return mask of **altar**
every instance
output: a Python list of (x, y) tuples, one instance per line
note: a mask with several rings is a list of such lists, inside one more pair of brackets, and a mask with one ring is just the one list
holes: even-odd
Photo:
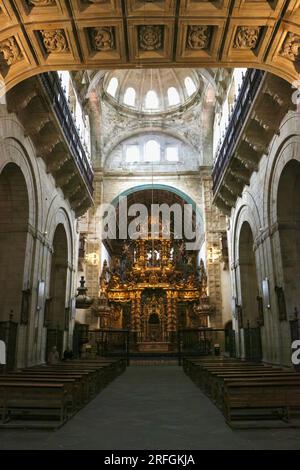
[(100, 295), (101, 305), (94, 304), (95, 315), (101, 317), (99, 322), (101, 327), (112, 329), (122, 329), (130, 332), (130, 349), (139, 352), (171, 352), (177, 344), (177, 333), (179, 329), (207, 326), (210, 312), (209, 299), (207, 295), (207, 278), (203, 260), (197, 268), (197, 252), (187, 252), (183, 242), (174, 238), (166, 239), (161, 236), (152, 239), (149, 233), (149, 238), (134, 240), (130, 242), (124, 242), (120, 253), (113, 256), (110, 268), (105, 260), (100, 279)]

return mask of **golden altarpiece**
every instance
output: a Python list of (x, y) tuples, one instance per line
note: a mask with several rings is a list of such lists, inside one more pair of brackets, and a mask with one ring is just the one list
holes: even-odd
[(177, 340), (177, 329), (209, 327), (209, 316), (213, 311), (207, 295), (207, 278), (203, 260), (197, 268), (197, 251), (186, 251), (184, 241), (160, 236), (126, 241), (120, 247), (120, 252), (112, 256), (111, 267), (104, 261), (100, 282), (99, 298), (92, 308), (94, 314), (98, 319), (98, 329), (128, 329), (133, 337), (137, 351), (158, 350), (171, 350)]

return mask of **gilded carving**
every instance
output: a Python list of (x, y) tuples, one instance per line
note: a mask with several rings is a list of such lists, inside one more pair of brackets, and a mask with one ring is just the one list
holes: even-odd
[(92, 29), (91, 38), (92, 36), (92, 44), (93, 48), (97, 51), (106, 51), (113, 50), (115, 47), (114, 34), (114, 27), (98, 27)]
[(239, 26), (237, 30), (234, 42), (234, 48), (239, 49), (251, 49), (249, 50), (255, 49), (258, 43), (260, 35), (260, 32), (261, 28), (259, 27)]
[(300, 59), (299, 51), (300, 47), (300, 36), (294, 33), (290, 32), (289, 32), (286, 37), (281, 50), (280, 53), (282, 56), (287, 58), (292, 61), (299, 61)]
[(152, 51), (161, 49), (163, 45), (163, 26), (159, 25), (145, 25), (139, 27), (138, 32), (138, 36), (139, 48), (146, 51)]
[(4, 61), (6, 65), (10, 66), (21, 60), (23, 58), (23, 54), (15, 38), (12, 36), (0, 42), (0, 52), (2, 56), (2, 61)]
[(67, 40), (64, 32), (61, 28), (56, 30), (43, 30), (40, 32), (42, 37), (43, 43), (47, 53), (57, 53), (68, 52), (69, 48)]
[(188, 29), (187, 36), (187, 40), (186, 44), (187, 48), (197, 50), (207, 49), (208, 48), (211, 36), (211, 27), (202, 25), (196, 25), (194, 26), (189, 26)]

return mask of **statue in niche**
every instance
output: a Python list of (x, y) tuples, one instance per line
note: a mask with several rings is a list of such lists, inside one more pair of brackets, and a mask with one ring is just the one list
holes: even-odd
[(278, 286), (275, 286), (275, 290), (277, 297), (278, 306), (279, 314), (279, 321), (286, 321), (287, 319), (287, 312), (286, 307), (285, 296), (283, 288)]
[(120, 274), (121, 265), (120, 260), (119, 258), (115, 257), (113, 261), (113, 267), (112, 271), (115, 275), (116, 272), (116, 274)]
[(120, 276), (121, 282), (125, 282), (126, 278), (126, 271), (130, 266), (130, 248), (129, 244), (125, 242), (122, 247), (122, 249), (120, 261)]
[(108, 285), (110, 280), (110, 271), (107, 260), (104, 260), (103, 265), (102, 272), (100, 278), (100, 288), (101, 292), (107, 292)]

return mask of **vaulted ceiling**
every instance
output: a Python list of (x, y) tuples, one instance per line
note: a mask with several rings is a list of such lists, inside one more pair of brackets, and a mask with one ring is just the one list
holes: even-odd
[(162, 1), (134, 0), (3, 0), (0, 4), (0, 70), (6, 90), (28, 76), (47, 70), (67, 69), (71, 70), (90, 69), (170, 66), (215, 67), (230, 67), (237, 66), (262, 68), (273, 72), (290, 81), (297, 79), (300, 65), (300, 0), (168, 0)]

